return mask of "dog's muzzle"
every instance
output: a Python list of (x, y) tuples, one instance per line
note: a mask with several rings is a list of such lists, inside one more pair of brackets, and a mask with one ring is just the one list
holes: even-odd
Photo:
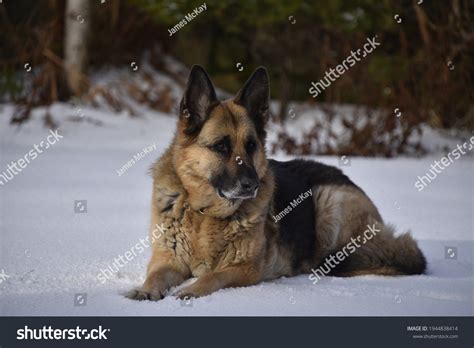
[(257, 197), (259, 187), (259, 183), (257, 180), (253, 180), (249, 178), (242, 178), (235, 187), (229, 190), (217, 189), (217, 193), (221, 198), (230, 199), (249, 199)]

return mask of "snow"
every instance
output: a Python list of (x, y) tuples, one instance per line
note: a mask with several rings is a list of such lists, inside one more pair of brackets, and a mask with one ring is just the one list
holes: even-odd
[[(143, 282), (149, 254), (148, 249), (121, 268), (119, 272), (103, 284), (96, 278), (101, 270), (109, 266), (118, 255), (122, 255), (148, 233), (151, 179), (147, 174), (148, 167), (168, 145), (175, 128), (175, 119), (166, 114), (150, 112), (139, 118), (81, 106), (85, 117), (78, 118), (78, 107), (57, 103), (50, 108), (51, 115), (59, 124), (59, 132), (64, 138), (45, 151), (9, 182), (0, 187), (0, 267), (9, 277), (0, 283), (0, 315), (115, 315), (162, 316), (229, 315), (252, 316), (256, 315), (377, 316), (473, 316), (473, 156), (465, 155), (439, 174), (435, 181), (419, 193), (414, 185), (417, 176), (425, 174), (433, 161), (441, 157), (442, 153), (435, 153), (423, 158), (372, 159), (368, 158), (351, 158), (351, 166), (341, 167), (375, 202), (385, 220), (395, 224), (400, 232), (410, 229), (428, 259), (428, 274), (408, 277), (365, 276), (350, 278), (325, 277), (314, 286), (307, 275), (279, 279), (244, 288), (224, 289), (206, 297), (183, 302), (170, 296), (158, 302), (137, 302), (124, 298), (121, 294)], [(0, 173), (6, 169), (8, 164), (22, 157), (49, 134), (41, 119), (46, 109), (35, 109), (32, 120), (20, 128), (8, 125), (13, 106), (0, 104)], [(158, 149), (146, 155), (120, 176), (116, 172), (138, 152), (154, 143)], [(451, 150), (458, 141), (430, 132), (426, 141), (431, 144), (445, 143)], [(74, 213), (74, 200), (87, 200), (87, 213)], [(86, 306), (74, 306), (74, 296), (79, 293), (87, 293)], [(457, 259), (445, 259), (445, 247), (457, 247)], [(338, 165), (339, 159), (335, 157), (314, 157), (324, 163)], [(278, 160), (291, 158), (277, 153)]]

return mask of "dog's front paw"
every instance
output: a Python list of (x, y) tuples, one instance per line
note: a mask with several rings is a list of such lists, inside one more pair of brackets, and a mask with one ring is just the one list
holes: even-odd
[(196, 298), (205, 296), (210, 294), (212, 292), (200, 286), (195, 286), (197, 285), (193, 284), (181, 290), (174, 294), (174, 296), (182, 300), (188, 300), (191, 298)]
[(137, 288), (132, 290), (125, 294), (125, 298), (126, 297), (133, 300), (144, 301), (144, 300), (155, 301), (161, 300), (164, 296), (163, 294), (162, 294), (158, 291), (147, 291), (141, 288)]

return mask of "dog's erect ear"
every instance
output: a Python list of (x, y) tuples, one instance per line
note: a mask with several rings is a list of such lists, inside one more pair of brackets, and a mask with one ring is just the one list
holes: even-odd
[(199, 130), (202, 125), (207, 118), (210, 107), (214, 105), (217, 101), (217, 99), (214, 87), (209, 77), (204, 69), (198, 65), (194, 65), (191, 69), (183, 98), (180, 105), (180, 119), (186, 122), (185, 132), (187, 135), (191, 135)]
[(269, 109), (269, 96), (270, 98), (269, 80), (267, 70), (263, 67), (258, 67), (247, 81), (235, 99), (235, 102), (245, 107), (249, 115), (255, 123), (259, 134), (265, 134), (264, 128), (269, 116), (268, 107)]

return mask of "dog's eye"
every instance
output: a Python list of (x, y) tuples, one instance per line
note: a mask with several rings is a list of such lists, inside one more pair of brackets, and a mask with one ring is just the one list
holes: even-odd
[(246, 147), (246, 152), (250, 154), (254, 152), (257, 146), (255, 140), (251, 139), (247, 142)]
[(228, 140), (224, 138), (224, 139), (221, 140), (215, 143), (212, 147), (214, 150), (222, 154), (226, 154), (230, 152), (230, 145)]

